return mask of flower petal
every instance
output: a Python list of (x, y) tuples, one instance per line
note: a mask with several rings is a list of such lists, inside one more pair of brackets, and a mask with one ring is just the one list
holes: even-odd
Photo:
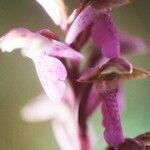
[(115, 58), (111, 59), (107, 62), (101, 66), (100, 70), (100, 74), (103, 75), (112, 74), (114, 73), (119, 74), (132, 73), (133, 69), (132, 64), (131, 64), (126, 60), (122, 58)]
[(21, 112), (22, 118), (26, 121), (32, 122), (45, 121), (52, 119), (54, 116), (54, 114), (57, 109), (57, 107), (55, 103), (47, 99), (49, 99), (46, 95), (42, 95), (37, 97), (36, 98), (27, 104), (26, 105), (22, 110)]
[[(57, 120), (59, 122), (64, 122), (69, 121), (70, 114), (72, 115), (74, 110), (70, 112), (70, 109), (72, 109), (68, 104), (66, 98), (65, 101), (51, 101), (47, 96), (43, 94), (35, 98), (25, 105), (25, 106), (21, 111), (22, 118), (26, 121), (31, 122), (38, 122), (47, 121), (52, 119), (53, 120)], [(75, 117), (75, 113), (74, 115), (73, 119)]]
[(45, 10), (52, 19), (56, 25), (58, 25), (62, 27), (62, 29), (65, 29), (66, 27), (67, 16), (66, 11), (65, 5), (63, 0), (36, 0)]
[[(86, 109), (86, 114), (89, 118), (91, 116), (98, 106), (100, 106), (100, 104), (103, 100), (103, 99), (99, 94), (94, 84), (90, 92), (90, 94), (88, 98)], [(118, 103), (119, 112), (122, 113), (125, 109), (125, 99), (123, 91), (123, 89), (120, 85), (120, 88), (119, 88), (117, 97)]]
[(22, 54), (23, 54), (28, 57), (32, 58), (43, 53), (48, 49), (50, 49), (51, 45), (51, 41), (47, 38), (43, 36), (38, 33), (34, 33), (24, 28), (17, 28), (10, 31), (0, 39), (0, 48), (1, 48), (3, 52), (11, 52), (15, 49), (20, 48), (22, 49)]
[(63, 97), (63, 101), (68, 105), (68, 107), (75, 109), (74, 108), (76, 104), (76, 101), (75, 94), (72, 87), (69, 83), (68, 81), (66, 84), (66, 89)]
[(32, 36), (32, 33), (28, 30), (24, 28), (16, 28), (18, 29), (14, 29), (10, 31), (0, 39), (0, 47), (4, 53), (5, 51), (7, 52), (11, 52), (15, 49), (20, 48), (24, 48), (29, 37)]
[(117, 147), (118, 150), (147, 150), (150, 148), (146, 149), (148, 148), (146, 147), (145, 146), (141, 140), (133, 139), (125, 139), (125, 142)]
[(34, 62), (36, 67), (37, 72), (39, 79), (40, 80), (43, 87), (46, 93), (51, 100), (56, 101), (60, 100), (63, 96), (65, 91), (65, 87), (66, 87), (64, 82), (66, 78), (67, 74), (66, 70), (63, 64), (56, 58), (44, 55), (40, 55), (40, 56), (33, 59)]
[(141, 141), (142, 141), (147, 148), (150, 148), (150, 132), (146, 132), (146, 133), (139, 135), (134, 139)]
[(86, 27), (93, 23), (94, 20), (97, 15), (96, 14), (96, 13), (91, 6), (86, 7), (81, 13), (80, 13), (71, 26), (67, 34), (66, 39), (66, 43), (69, 44), (73, 43), (73, 42), (80, 33), (85, 29), (86, 29)]
[(149, 50), (147, 49), (150, 49), (150, 43), (149, 43), (145, 41), (141, 38), (135, 36), (131, 36), (127, 34), (121, 34), (120, 36), (121, 52), (125, 54), (138, 54), (145, 53)]
[(96, 19), (93, 25), (91, 34), (92, 34), (93, 41), (94, 41), (96, 46), (100, 49), (101, 49), (102, 53), (105, 57), (112, 58), (121, 56), (120, 55), (120, 44), (119, 37), (114, 24), (113, 23), (112, 17), (110, 12), (106, 12), (108, 13), (100, 13), (99, 18)]
[(87, 83), (96, 82), (98, 80), (99, 74), (100, 72), (98, 67), (94, 67), (96, 68), (89, 68), (86, 70), (85, 71), (77, 80), (79, 82), (89, 82)]
[(42, 54), (45, 54), (57, 57), (63, 57), (72, 59), (77, 61), (81, 61), (83, 58), (82, 54), (74, 50), (67, 45), (60, 42), (52, 39), (55, 35), (48, 30), (42, 30), (38, 32), (34, 33), (24, 28), (17, 28), (10, 31), (4, 36), (0, 39), (0, 47), (4, 53), (5, 51), (10, 52), (11, 52), (15, 49), (20, 48), (22, 49), (22, 54), (25, 56), (32, 58), (38, 56)]
[(101, 107), (103, 116), (103, 126), (105, 127), (104, 136), (104, 137), (106, 141), (110, 147), (116, 147), (124, 142), (124, 137), (121, 125), (119, 112), (117, 96), (118, 94), (118, 87), (115, 86), (117, 85), (111, 86), (115, 83), (110, 82), (102, 82), (97, 84), (98, 90), (98, 91), (100, 95), (103, 99)]
[(67, 45), (58, 41), (54, 40), (53, 39), (51, 45), (50, 49), (47, 50), (46, 53), (48, 55), (59, 57), (61, 57), (68, 58), (73, 60), (80, 61), (83, 59), (83, 55), (80, 53), (76, 51)]
[[(52, 126), (54, 133), (56, 139), (59, 145), (61, 150), (80, 150), (80, 143), (78, 135), (78, 131), (77, 122), (74, 121), (76, 120), (71, 120), (74, 118), (66, 118), (64, 121), (65, 122), (60, 122), (56, 120), (53, 120), (52, 122)], [(72, 116), (71, 115), (69, 111), (68, 114), (70, 114), (70, 117)]]

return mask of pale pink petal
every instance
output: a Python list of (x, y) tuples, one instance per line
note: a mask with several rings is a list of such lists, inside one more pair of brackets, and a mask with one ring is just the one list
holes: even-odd
[[(78, 131), (77, 122), (76, 122), (69, 118), (66, 118), (67, 121), (62, 122), (56, 121), (58, 120), (53, 120), (52, 122), (52, 126), (54, 133), (56, 139), (61, 150), (81, 150), (80, 145), (80, 143), (78, 135)], [(68, 112), (69, 114), (71, 113), (69, 112)], [(68, 119), (70, 120), (68, 121), (67, 119)]]
[(83, 59), (83, 55), (80, 53), (76, 51), (67, 45), (58, 41), (54, 40), (53, 39), (51, 45), (50, 49), (48, 49), (45, 53), (48, 55), (59, 57), (61, 57), (68, 58), (73, 60), (80, 61)]
[(45, 30), (41, 33), (49, 34), (46, 36), (41, 34), (40, 32), (34, 33), (24, 28), (16, 28), (18, 29), (13, 29), (0, 39), (0, 47), (4, 53), (5, 51), (10, 52), (11, 52), (15, 49), (20, 48), (22, 49), (22, 53), (23, 55), (31, 58), (31, 59), (38, 56), (42, 54), (45, 54), (58, 57), (63, 57), (71, 59), (78, 61), (81, 61), (83, 58), (82, 54), (74, 50), (68, 46), (67, 45), (55, 40), (49, 38), (55, 36), (49, 31)]
[(57, 108), (56, 104), (49, 100), (49, 99), (46, 95), (42, 95), (32, 100), (27, 104), (26, 105), (22, 110), (21, 112), (22, 118), (26, 121), (33, 122), (46, 121), (52, 119), (54, 116), (54, 114), (57, 109)]
[(32, 36), (32, 32), (31, 32), (28, 30), (24, 28), (16, 28), (18, 29), (14, 29), (10, 31), (0, 39), (0, 47), (4, 53), (5, 51), (7, 52), (11, 52), (15, 49), (20, 48), (24, 48), (26, 44), (29, 37)]
[(98, 139), (97, 138), (93, 129), (91, 125), (88, 126), (88, 132), (87, 130), (89, 139), (90, 150), (95, 150), (96, 148), (96, 144)]
[(76, 8), (68, 18), (67, 23), (70, 24), (75, 20), (77, 14), (77, 10)]
[(68, 105), (68, 107), (75, 109), (74, 108), (76, 104), (76, 101), (75, 94), (72, 87), (71, 86), (69, 82), (66, 83), (66, 88), (63, 98), (64, 102)]
[(66, 70), (63, 64), (56, 58), (44, 55), (41, 55), (37, 57), (33, 59), (33, 60), (35, 64), (38, 76), (45, 91), (49, 98), (54, 101), (59, 101), (63, 96), (65, 91), (65, 87), (66, 87), (64, 82), (66, 78), (67, 74)]
[(15, 49), (20, 48), (22, 49), (22, 54), (23, 54), (28, 57), (32, 58), (43, 53), (48, 49), (50, 49), (51, 45), (51, 41), (47, 38), (37, 33), (34, 33), (24, 28), (17, 28), (10, 31), (0, 39), (0, 48), (1, 48), (3, 52), (11, 52)]
[(96, 19), (93, 25), (92, 30), (92, 35), (93, 41), (94, 41), (96, 46), (100, 49), (101, 49), (102, 53), (105, 57), (112, 58), (121, 56), (120, 55), (120, 44), (119, 37), (114, 24), (112, 18), (111, 13), (107, 12), (109, 13), (100, 13), (99, 17)]
[(45, 10), (54, 22), (55, 24), (61, 26), (63, 29), (66, 28), (66, 23), (67, 17), (66, 12), (65, 5), (63, 1), (64, 0), (36, 0)]
[[(73, 125), (74, 122), (76, 126), (75, 119), (76, 121), (76, 116), (75, 112), (77, 112), (69, 106), (66, 102), (67, 101), (53, 101), (49, 99), (50, 98), (45, 95), (42, 95), (35, 98), (25, 105), (25, 106), (21, 111), (22, 118), (26, 121), (33, 122), (38, 122), (50, 120), (56, 120), (58, 122), (63, 123), (61, 124), (67, 123), (65, 124), (69, 123), (68, 126), (71, 125)], [(68, 122), (72, 122), (71, 124)]]
[(97, 15), (96, 14), (96, 13), (91, 6), (87, 6), (78, 16), (73, 23), (70, 28), (67, 34), (66, 39), (66, 43), (70, 44), (73, 43), (73, 42), (76, 38), (88, 25), (92, 24)]

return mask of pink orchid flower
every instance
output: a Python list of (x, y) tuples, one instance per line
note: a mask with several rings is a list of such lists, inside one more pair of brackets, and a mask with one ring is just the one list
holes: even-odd
[[(38, 76), (45, 91), (51, 100), (58, 101), (59, 99), (60, 101), (63, 96), (66, 87), (64, 81), (65, 81), (67, 76), (67, 72), (64, 65), (63, 64), (58, 58), (68, 58), (72, 59), (76, 61), (80, 61), (82, 59), (82, 55), (74, 50), (68, 46), (60, 42), (53, 39), (50, 39), (45, 36), (41, 35), (39, 32), (35, 33), (23, 28), (19, 28), (17, 29), (13, 29), (0, 39), (0, 48), (1, 48), (3, 52), (11, 52), (15, 49), (17, 48), (21, 48), (22, 50), (23, 55), (28, 57), (32, 59), (35, 65)], [(51, 36), (51, 32), (48, 32), (48, 29), (47, 31)]]
[(120, 56), (119, 37), (114, 24), (113, 23), (111, 15), (111, 12), (108, 10), (103, 11), (97, 10), (90, 5), (86, 7), (83, 10), (77, 17), (71, 26), (67, 34), (66, 39), (66, 43), (69, 44), (73, 43), (73, 42), (81, 32), (85, 30), (89, 25), (92, 25), (91, 30), (91, 37), (92, 37), (94, 42), (99, 49), (101, 49), (102, 52), (104, 56), (111, 58)]
[(68, 85), (65, 91), (65, 93), (63, 97), (63, 101), (51, 101), (46, 95), (42, 95), (36, 98), (30, 102), (23, 108), (21, 113), (24, 120), (28, 121), (29, 122), (36, 122), (51, 121), (52, 128), (56, 139), (60, 149), (65, 150), (80, 150), (80, 144), (78, 132), (77, 115), (77, 108), (75, 104), (75, 97), (73, 92), (70, 86)]
[[(32, 100), (22, 109), (21, 113), (22, 117), (25, 121), (32, 122), (36, 122), (51, 121), (52, 128), (56, 139), (59, 146), (62, 150), (81, 150), (80, 138), (78, 132), (79, 134), (79, 129), (77, 121), (77, 114), (78, 108), (75, 101), (75, 96), (73, 91), (70, 85), (68, 84), (63, 97), (63, 101), (52, 101), (45, 95), (41, 95), (36, 98)], [(90, 149), (94, 149), (94, 144), (95, 138), (92, 130), (88, 130), (90, 139)]]
[(150, 75), (149, 74), (149, 73), (136, 69), (127, 61), (121, 58), (113, 58), (99, 67), (92, 68), (86, 71), (78, 80), (80, 82), (89, 82), (89, 83), (93, 82), (95, 86), (91, 94), (89, 97), (90, 99), (89, 104), (87, 104), (88, 113), (93, 111), (95, 109), (96, 105), (100, 103), (101, 101), (101, 108), (103, 116), (103, 126), (105, 127), (104, 136), (104, 137), (106, 141), (110, 147), (116, 147), (124, 142), (125, 138), (123, 132), (120, 119), (120, 108), (122, 100), (120, 100), (124, 97), (122, 95), (122, 91), (120, 88), (120, 82), (126, 80), (142, 78)]

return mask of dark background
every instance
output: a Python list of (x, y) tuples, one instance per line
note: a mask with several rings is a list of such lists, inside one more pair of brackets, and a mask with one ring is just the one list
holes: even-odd
[[(35, 123), (31, 124), (23, 121), (20, 116), (20, 110), (29, 100), (43, 92), (31, 60), (22, 57), (18, 51), (11, 53), (0, 53), (0, 150), (57, 150), (59, 149), (56, 143), (51, 130), (50, 122), (44, 123)], [(44, 28), (49, 28), (53, 31), (60, 34), (59, 28), (56, 28), (49, 17), (34, 0), (0, 0), (0, 37), (9, 30), (15, 27), (24, 27), (34, 31)], [(133, 137), (146, 131), (150, 131), (150, 79), (145, 79), (143, 80), (127, 82), (125, 84), (125, 92), (127, 99), (127, 108), (123, 115), (122, 121), (126, 136)], [(128, 33), (143, 37), (146, 40), (150, 40), (150, 0), (136, 0), (131, 4), (113, 11), (114, 19), (119, 30), (128, 32)], [(104, 149), (105, 143), (102, 137), (103, 129), (101, 123), (102, 118), (98, 110), (90, 121), (94, 127), (95, 134), (97, 138), (96, 140), (97, 150)], [(141, 55), (133, 55), (127, 58), (135, 65), (150, 70), (150, 54), (145, 54)], [(74, 0), (65, 1), (69, 8), (70, 13), (76, 5)]]

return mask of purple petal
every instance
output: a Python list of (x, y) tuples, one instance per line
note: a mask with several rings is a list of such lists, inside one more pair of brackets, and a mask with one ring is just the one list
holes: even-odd
[(60, 100), (63, 96), (65, 91), (65, 87), (66, 87), (64, 82), (66, 78), (67, 74), (66, 70), (63, 64), (56, 58), (44, 55), (42, 55), (33, 59), (34, 62), (36, 67), (37, 72), (39, 79), (40, 80), (43, 87), (46, 93), (51, 100), (56, 101)]
[(77, 80), (79, 82), (90, 82), (88, 83), (93, 82), (97, 81), (100, 71), (99, 73), (99, 67), (94, 67), (96, 68), (89, 68), (86, 70), (84, 72)]
[(97, 15), (96, 14), (96, 13), (91, 6), (86, 7), (81, 13), (80, 13), (71, 26), (67, 34), (66, 39), (66, 43), (71, 44), (82, 31), (86, 29), (86, 27), (93, 23), (94, 20)]
[(131, 36), (127, 34), (121, 34), (120, 36), (121, 52), (127, 54), (125, 53), (129, 54), (127, 53), (132, 54), (132, 53), (135, 54), (139, 54), (144, 53), (150, 49), (150, 43), (149, 43), (145, 41), (141, 38), (135, 36)]
[(120, 48), (119, 37), (112, 19), (111, 13), (100, 13), (99, 18), (96, 19), (93, 25), (92, 30), (92, 35), (93, 41), (94, 41), (96, 46), (100, 49), (105, 57), (112, 58), (121, 56), (120, 55)]
[[(116, 147), (124, 142), (124, 137), (121, 125), (119, 110), (118, 103), (118, 99), (117, 101), (118, 95), (118, 88), (113, 88), (108, 86), (107, 83), (103, 82), (104, 83), (100, 83), (96, 86), (98, 86), (98, 91), (100, 95), (103, 99), (101, 107), (103, 116), (103, 126), (105, 127), (104, 136), (104, 137), (106, 141), (110, 147)], [(112, 85), (114, 83), (111, 83), (111, 87)]]
[(66, 27), (66, 23), (67, 17), (66, 12), (65, 5), (63, 1), (64, 0), (36, 0), (45, 10), (52, 19), (56, 25), (58, 25), (62, 27), (62, 29), (65, 29)]
[(52, 40), (51, 46), (45, 53), (48, 55), (59, 57), (61, 57), (68, 58), (73, 60), (80, 61), (83, 59), (83, 55), (80, 53), (76, 51), (67, 45), (58, 41), (54, 40)]

